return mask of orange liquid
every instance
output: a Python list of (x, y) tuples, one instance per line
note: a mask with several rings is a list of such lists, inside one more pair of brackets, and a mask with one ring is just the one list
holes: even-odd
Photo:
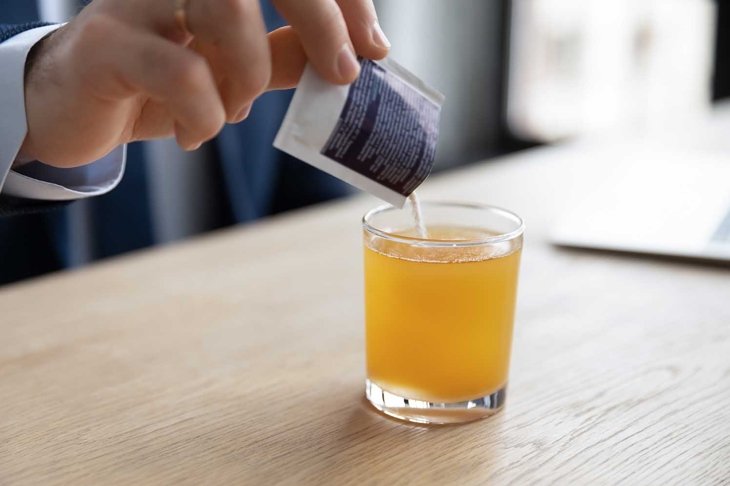
[[(385, 390), (407, 398), (439, 402), (457, 402), (489, 395), (507, 384), (520, 251), (499, 255), (488, 249), (438, 249), (419, 248), (391, 241), (378, 240), (365, 245), (366, 353), (368, 378)], [(447, 240), (474, 239), (475, 230), (443, 227), (428, 227), (430, 238)]]

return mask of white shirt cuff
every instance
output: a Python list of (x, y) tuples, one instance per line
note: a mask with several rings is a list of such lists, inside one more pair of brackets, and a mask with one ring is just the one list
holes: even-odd
[(88, 165), (70, 169), (60, 169), (37, 162), (27, 163), (9, 172), (2, 190), (2, 194), (25, 198), (57, 201), (78, 199), (105, 194), (118, 185), (124, 173), (126, 146), (120, 146), (104, 157)]
[(14, 170), (10, 170), (27, 134), (27, 122), (25, 108), (24, 82), (26, 58), (32, 47), (39, 41), (60, 26), (55, 25), (31, 29), (15, 36), (0, 44), (0, 108), (0, 192), (11, 196), (44, 200), (71, 200), (103, 194), (115, 188), (123, 176), (126, 151), (125, 147), (119, 147), (103, 158), (91, 164), (71, 169), (59, 169), (36, 162), (24, 164)]

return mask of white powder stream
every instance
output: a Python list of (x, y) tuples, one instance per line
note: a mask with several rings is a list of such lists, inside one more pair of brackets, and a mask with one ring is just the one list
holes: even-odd
[(417, 196), (414, 191), (408, 198), (409, 203), (411, 207), (411, 212), (415, 227), (417, 231), (418, 236), (423, 239), (428, 239), (428, 232), (424, 220), (423, 215), (419, 201)]

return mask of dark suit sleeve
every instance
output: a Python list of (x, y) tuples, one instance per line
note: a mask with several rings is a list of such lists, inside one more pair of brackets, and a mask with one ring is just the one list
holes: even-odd
[(3, 42), (14, 36), (19, 34), (27, 30), (48, 25), (50, 24), (42, 22), (29, 22), (31, 23), (17, 24), (0, 24), (0, 42)]
[(0, 217), (4, 217), (43, 212), (64, 207), (74, 201), (45, 201), (14, 197), (0, 194)]
[[(13, 197), (0, 194), (0, 217), (38, 212), (65, 206), (69, 202), (46, 201), (42, 201)], [(44, 26), (50, 24), (41, 22), (32, 22), (16, 25), (0, 24), (0, 42), (3, 42), (14, 36), (31, 29)]]

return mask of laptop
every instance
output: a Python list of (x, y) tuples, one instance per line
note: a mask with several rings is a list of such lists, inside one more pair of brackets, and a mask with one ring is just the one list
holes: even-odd
[(716, 261), (730, 263), (730, 152), (703, 150), (698, 146), (679, 148), (655, 142), (651, 144), (623, 146), (593, 151), (589, 155), (583, 154), (584, 162), (592, 164), (596, 168), (592, 176), (580, 181), (569, 196), (571, 202), (562, 211), (557, 220), (550, 238), (555, 245)]

